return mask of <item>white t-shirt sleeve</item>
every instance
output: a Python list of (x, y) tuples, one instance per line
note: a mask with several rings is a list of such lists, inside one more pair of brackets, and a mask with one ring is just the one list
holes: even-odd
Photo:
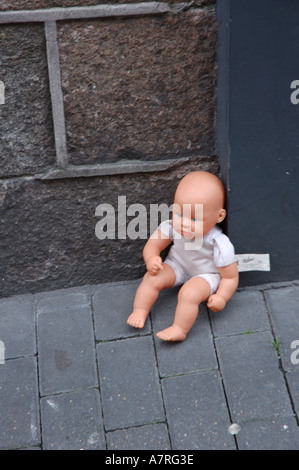
[(158, 230), (159, 230), (166, 236), (171, 240), (173, 240), (173, 231), (172, 222), (170, 219), (164, 221), (159, 225)]
[(216, 267), (221, 268), (229, 265), (235, 262), (236, 260), (234, 247), (227, 236), (222, 233), (215, 237), (214, 242), (214, 260)]

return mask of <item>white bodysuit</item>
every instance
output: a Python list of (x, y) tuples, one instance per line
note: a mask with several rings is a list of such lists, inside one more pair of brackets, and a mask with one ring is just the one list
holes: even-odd
[[(221, 278), (218, 268), (228, 266), (236, 261), (234, 248), (229, 239), (218, 226), (214, 227), (203, 237), (201, 247), (197, 248), (194, 240), (187, 240), (174, 230), (172, 224), (172, 220), (166, 220), (161, 223), (158, 228), (163, 234), (173, 241), (173, 245), (170, 249), (168, 256), (164, 262), (172, 267), (175, 273), (176, 277), (175, 285), (183, 284), (189, 279), (193, 277), (202, 277), (209, 283), (211, 290), (211, 295), (217, 291)], [(194, 249), (186, 249), (186, 244), (194, 244)]]

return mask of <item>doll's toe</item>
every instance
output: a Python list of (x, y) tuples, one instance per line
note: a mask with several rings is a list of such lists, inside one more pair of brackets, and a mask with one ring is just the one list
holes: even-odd
[(147, 313), (143, 311), (133, 311), (131, 315), (129, 316), (127, 320), (127, 324), (135, 328), (143, 328), (147, 317)]
[(157, 337), (162, 340), (167, 341), (184, 341), (187, 335), (186, 334), (181, 328), (175, 325), (172, 325), (172, 326), (168, 328), (157, 333)]

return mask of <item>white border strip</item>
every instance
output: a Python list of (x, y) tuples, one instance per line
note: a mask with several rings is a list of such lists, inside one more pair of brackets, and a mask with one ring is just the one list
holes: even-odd
[(44, 174), (36, 175), (36, 179), (45, 179), (43, 180), (69, 178), (86, 177), (110, 175), (126, 174), (161, 171), (172, 169), (185, 163), (192, 162), (192, 160), (188, 157), (186, 158), (152, 161), (143, 161), (135, 160), (129, 161), (120, 161), (116, 163), (107, 163), (92, 165), (69, 165), (65, 168), (55, 168), (50, 170)]
[(142, 3), (115, 5), (101, 5), (81, 7), (50, 8), (35, 10), (24, 10), (6, 11), (0, 12), (0, 24), (23, 22), (39, 22), (65, 20), (91, 18), (103, 18), (121, 16), (133, 16), (159, 14), (163, 14), (169, 12), (179, 12), (186, 7), (190, 7), (190, 4), (185, 2), (173, 5), (169, 5), (168, 3), (154, 2), (142, 2)]
[(55, 21), (45, 22), (45, 30), (47, 54), (49, 80), (52, 109), (53, 123), (55, 139), (56, 157), (57, 166), (64, 169), (68, 163), (68, 158), (64, 110), (63, 95), (61, 83), (61, 76), (59, 58), (59, 53), (57, 39), (57, 30)]

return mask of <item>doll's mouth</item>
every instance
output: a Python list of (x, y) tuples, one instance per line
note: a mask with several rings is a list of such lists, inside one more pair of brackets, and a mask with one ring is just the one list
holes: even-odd
[(194, 234), (192, 233), (181, 230), (181, 234), (184, 238), (189, 239), (190, 239), (194, 238)]

